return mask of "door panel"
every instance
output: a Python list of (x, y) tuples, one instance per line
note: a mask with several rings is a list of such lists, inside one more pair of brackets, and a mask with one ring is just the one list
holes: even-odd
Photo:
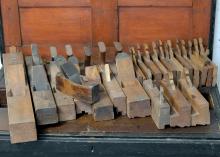
[(21, 26), (22, 40), (23, 44), (30, 44), (34, 42), (40, 44), (54, 44), (75, 43), (77, 44), (82, 43), (89, 43), (92, 39), (91, 34), (92, 36), (91, 25), (91, 8), (27, 8), (29, 9), (23, 8), (20, 11), (20, 22)]
[(142, 43), (145, 42), (152, 42), (150, 41), (161, 39), (161, 40), (182, 38), (185, 39), (192, 37), (192, 10), (189, 8), (155, 8), (147, 8), (129, 7), (124, 8), (120, 8), (119, 13), (119, 37), (120, 41), (126, 44), (134, 44), (138, 42)]

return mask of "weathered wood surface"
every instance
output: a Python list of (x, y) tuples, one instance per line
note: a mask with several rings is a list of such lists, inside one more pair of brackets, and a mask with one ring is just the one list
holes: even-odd
[(66, 78), (63, 74), (59, 73), (56, 77), (56, 85), (57, 89), (67, 95), (71, 96), (75, 99), (76, 99), (85, 103), (91, 104), (99, 100), (99, 84), (90, 82), (83, 82), (83, 85), (77, 84)]
[(178, 76), (180, 76), (179, 71), (179, 70), (176, 66), (174, 62), (170, 59), (169, 51), (168, 50), (168, 45), (167, 47), (165, 44), (163, 49), (163, 45), (161, 41), (159, 41), (159, 51), (160, 49), (159, 54), (160, 54), (159, 57), (161, 62), (166, 68), (169, 72), (172, 72), (173, 76), (174, 82), (177, 83)]
[(184, 76), (179, 80), (180, 88), (183, 94), (188, 101), (192, 106), (191, 124), (192, 126), (201, 125), (206, 125), (210, 124), (210, 118), (209, 105), (208, 101), (204, 98), (198, 90), (198, 89), (193, 86), (191, 81), (188, 75), (189, 74), (184, 74), (187, 76)]
[(174, 54), (172, 46), (172, 42), (169, 40), (167, 40), (165, 44), (165, 47), (168, 47), (167, 50), (168, 48), (169, 58), (173, 63), (174, 67), (175, 66), (177, 70), (177, 81), (180, 79), (184, 69), (183, 65), (174, 57)]
[(32, 103), (30, 94), (29, 87), (26, 81), (23, 56), (22, 53), (16, 52), (12, 52), (3, 55), (4, 67), (5, 79), (7, 98), (8, 110), (9, 124), (9, 128), (11, 140), (11, 143), (19, 143), (23, 142), (36, 141), (37, 139), (37, 134), (35, 121)]
[(134, 60), (135, 59), (137, 60), (135, 61), (140, 69), (146, 78), (147, 79), (152, 79), (152, 74), (150, 70), (144, 63), (142, 59), (141, 51), (141, 47), (138, 43), (137, 46), (137, 51), (134, 50), (134, 48), (132, 54), (135, 56), (132, 56), (136, 58), (134, 58), (133, 58), (133, 62)]
[(75, 64), (76, 69), (80, 72), (79, 62), (78, 58), (74, 55), (73, 50), (71, 45), (65, 45), (66, 52), (67, 56), (67, 60), (68, 62), (73, 64), (74, 66)]
[(182, 52), (182, 57), (186, 59), (184, 60), (190, 65), (193, 67), (193, 77), (192, 81), (195, 87), (199, 87), (200, 81), (200, 72), (198, 66), (193, 63), (190, 58), (191, 58), (192, 54), (192, 45), (191, 41), (188, 41), (188, 50), (186, 50), (186, 46), (185, 46), (182, 41), (181, 44), (182, 42), (181, 46)]
[(106, 58), (106, 54), (107, 50), (106, 46), (104, 42), (100, 41), (99, 43), (98, 41), (98, 45), (100, 54), (100, 62), (101, 64), (105, 64)]
[(132, 80), (130, 81), (123, 81), (123, 91), (125, 94), (127, 98), (127, 114), (129, 118), (144, 117), (149, 116), (151, 113), (150, 99), (148, 95), (145, 92), (140, 83), (136, 80)]
[(134, 47), (133, 46), (131, 49), (130, 47), (131, 56), (132, 54), (132, 59), (134, 67), (135, 75), (138, 80), (141, 84), (143, 84), (143, 80), (146, 80), (146, 78), (139, 66), (138, 66), (135, 52)]
[(151, 55), (151, 57), (156, 66), (159, 68), (162, 74), (163, 78), (169, 79), (168, 78), (168, 71), (164, 65), (159, 61), (158, 54), (159, 53), (155, 42), (152, 42), (152, 46), (153, 52)]
[(92, 107), (93, 109), (93, 117), (95, 121), (101, 121), (110, 120), (114, 119), (114, 115), (113, 104), (110, 99), (105, 89), (101, 92), (100, 93), (100, 100), (98, 102), (94, 103)]
[[(59, 120), (60, 121), (66, 121), (76, 119), (76, 113), (75, 104), (73, 100), (73, 97), (69, 96), (64, 94), (58, 90), (57, 91), (56, 84), (56, 75), (61, 72), (61, 70), (59, 65), (60, 64), (55, 61), (51, 61), (49, 65), (49, 70), (48, 72), (50, 76), (50, 82), (52, 89), (52, 90), (57, 107), (58, 114)], [(57, 58), (57, 55), (54, 55), (53, 58)], [(65, 62), (64, 60), (63, 65)], [(52, 52), (51, 53), (52, 55)]]
[(172, 80), (167, 80), (163, 79), (161, 82), (161, 85), (164, 89), (164, 95), (168, 101), (168, 102), (171, 106), (171, 107), (170, 126), (173, 127), (177, 126), (180, 127), (184, 127), (191, 126), (191, 106), (190, 104), (183, 95), (180, 90), (176, 87), (175, 86)]
[(92, 105), (92, 104), (85, 103), (75, 99), (74, 101), (76, 106), (76, 113), (79, 114), (85, 113), (90, 115), (93, 114)]
[(47, 76), (47, 74), (41, 58), (38, 53), (37, 47), (36, 45), (32, 45), (32, 51), (33, 55), (32, 56), (28, 56), (25, 58), (26, 64), (28, 70), (29, 78), (33, 100), (36, 118), (36, 119), (38, 125), (42, 125), (53, 124), (58, 122), (58, 117), (56, 104), (51, 89)]
[(127, 112), (126, 97), (121, 88), (115, 77), (116, 76), (111, 76), (110, 71), (110, 69), (109, 64), (105, 64), (105, 67), (104, 67), (102, 72), (101, 73), (102, 78), (103, 82), (103, 83), (108, 94), (115, 108), (117, 113), (121, 113), (122, 115), (126, 115)]
[(69, 62), (62, 64), (61, 67), (63, 73), (66, 77), (67, 78), (73, 82), (77, 84), (82, 84), (82, 81), (80, 75), (79, 70), (76, 65), (71, 62)]
[(138, 80), (136, 79), (133, 64), (132, 59), (128, 54), (124, 53), (119, 53), (116, 57), (116, 70), (112, 65), (112, 71), (115, 71), (118, 80), (127, 98), (127, 115), (129, 118), (142, 117), (149, 116), (150, 114), (151, 109), (150, 106), (150, 99), (146, 93), (145, 92)]
[(33, 100), (35, 111), (37, 123), (39, 125), (44, 125), (57, 123), (58, 121), (57, 109), (55, 101), (51, 90), (50, 85), (48, 81), (45, 69), (43, 65), (27, 65), (29, 70), (29, 77), (30, 81), (31, 89)]
[(170, 124), (170, 106), (166, 100), (165, 99), (163, 95), (163, 91), (159, 91), (161, 90), (164, 89), (161, 87), (158, 91), (158, 88), (153, 84), (152, 80), (146, 80), (143, 82), (143, 86), (145, 90), (149, 96), (151, 100), (151, 116), (158, 129), (165, 129), (165, 126)]
[(101, 84), (101, 78), (100, 73), (97, 66), (95, 65), (93, 66), (89, 66), (85, 67), (85, 73), (86, 79), (90, 80), (91, 81), (98, 83), (96, 84)]
[(143, 60), (146, 66), (151, 70), (153, 77), (154, 81), (155, 79), (157, 83), (158, 82), (162, 79), (162, 74), (160, 70), (151, 59), (150, 56), (149, 48), (147, 44), (144, 44), (144, 49), (145, 53), (144, 51), (145, 55), (143, 56)]
[(56, 104), (57, 104), (58, 115), (59, 117), (59, 121), (66, 121), (76, 119), (76, 113), (75, 104), (72, 97), (64, 94), (58, 90), (57, 90), (53, 92)]
[(193, 67), (188, 61), (186, 57), (187, 57), (187, 54), (184, 55), (185, 57), (182, 56), (183, 49), (182, 51), (179, 44), (179, 41), (177, 41), (176, 44), (176, 50), (174, 54), (174, 55), (178, 61), (182, 64), (183, 67), (188, 69), (189, 71), (190, 78), (192, 81), (194, 77), (193, 74)]
[(117, 76), (119, 80), (120, 84), (124, 81), (129, 80), (134, 80), (136, 79), (134, 69), (133, 63), (131, 57), (126, 53), (119, 53), (116, 57), (116, 64)]

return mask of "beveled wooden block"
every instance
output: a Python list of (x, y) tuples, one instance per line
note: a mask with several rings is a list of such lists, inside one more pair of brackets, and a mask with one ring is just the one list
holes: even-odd
[(92, 107), (93, 109), (93, 117), (95, 121), (101, 121), (110, 120), (114, 119), (114, 116), (113, 105), (106, 91), (104, 91), (100, 93), (100, 100), (98, 102), (94, 103)]
[(72, 97), (70, 96), (68, 96), (57, 90), (53, 92), (55, 100), (57, 105), (57, 109), (58, 113), (59, 121), (67, 121), (71, 120), (76, 119), (76, 113), (75, 104)]
[(88, 104), (80, 101), (78, 100), (74, 100), (76, 107), (76, 113), (79, 114), (85, 113), (90, 115), (93, 114), (92, 105), (93, 104)]
[(116, 65), (117, 73), (117, 77), (121, 84), (121, 81), (136, 79), (134, 69), (132, 60), (130, 56), (126, 53), (119, 53), (116, 57)]
[(126, 97), (121, 88), (119, 84), (114, 76), (111, 76), (110, 72), (110, 68), (108, 64), (106, 64), (104, 70), (103, 68), (103, 72), (101, 74), (103, 82), (103, 83), (108, 94), (113, 104), (116, 109), (116, 112), (119, 113), (119, 111), (122, 115), (126, 115), (127, 112)]
[(127, 116), (130, 118), (143, 117), (150, 116), (151, 112), (150, 99), (148, 95), (146, 94), (144, 90), (140, 84), (137, 80), (134, 80), (130, 81), (123, 81), (122, 83), (122, 87), (123, 91), (125, 94), (127, 98)]
[(33, 100), (36, 116), (37, 123), (38, 125), (42, 125), (53, 124), (58, 122), (58, 117), (56, 104), (52, 93), (50, 85), (47, 78), (46, 72), (43, 66), (44, 65), (36, 65), (30, 67), (31, 75), (30, 78), (31, 89)]
[(32, 90), (32, 94), (34, 105), (36, 117), (36, 120), (38, 125), (42, 125), (53, 124), (58, 122), (58, 117), (57, 110), (53, 95), (52, 94), (51, 90), (37, 91)]

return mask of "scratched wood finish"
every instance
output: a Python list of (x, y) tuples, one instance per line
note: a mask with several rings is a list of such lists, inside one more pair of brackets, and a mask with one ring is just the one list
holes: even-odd
[[(1, 7), (4, 31), (4, 40), (7, 48), (12, 45), (18, 46), (25, 50), (25, 54), (30, 54), (27, 47), (31, 43), (38, 43), (40, 47), (44, 47), (41, 54), (44, 58), (49, 56), (48, 46), (53, 45), (61, 48), (64, 43), (68, 43), (72, 44), (78, 58), (83, 58), (83, 46), (88, 44), (94, 48), (97, 46), (97, 41), (103, 40), (108, 47), (112, 47), (114, 41), (120, 40), (125, 46), (131, 43), (154, 41), (159, 38), (175, 40), (176, 38), (187, 39), (197, 36), (203, 37), (206, 44), (207, 44), (209, 33), (211, 2), (211, 0), (139, 0), (135, 1), (131, 0), (73, 0), (75, 1), (67, 0), (1, 0)], [(59, 53), (64, 54), (64, 50), (60, 50)], [(55, 33), (57, 37), (53, 37)]]

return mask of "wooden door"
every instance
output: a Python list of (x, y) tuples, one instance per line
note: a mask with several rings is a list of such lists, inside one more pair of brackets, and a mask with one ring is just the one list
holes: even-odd
[(49, 57), (49, 46), (53, 45), (58, 47), (59, 53), (64, 54), (64, 44), (72, 44), (75, 52), (78, 57), (83, 58), (82, 49), (84, 45), (91, 45), (96, 51), (97, 41), (101, 40), (105, 42), (112, 52), (113, 41), (119, 40), (125, 45), (130, 45), (139, 42), (148, 42), (159, 39), (173, 39), (180, 38), (187, 39), (195, 37), (202, 36), (207, 42), (209, 34), (211, 5), (211, 0), (135, 0), (49, 0), (1, 0), (1, 7), (3, 23), (4, 39), (6, 48), (12, 45), (19, 47), (23, 50), (25, 54), (30, 54), (30, 43), (36, 43), (40, 46), (40, 51), (44, 57)]

